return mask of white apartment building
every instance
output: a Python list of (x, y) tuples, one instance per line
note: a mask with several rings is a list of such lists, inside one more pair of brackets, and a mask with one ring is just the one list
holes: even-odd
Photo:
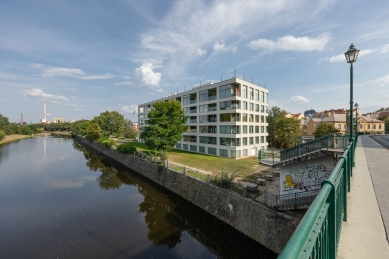
[(249, 156), (257, 156), (259, 149), (267, 149), (268, 123), (267, 125), (268, 90), (259, 86), (237, 78), (227, 80), (216, 83), (210, 83), (198, 86), (182, 93), (176, 93), (154, 101), (138, 105), (139, 134), (143, 127), (147, 126), (148, 114), (152, 108), (152, 104), (157, 101), (166, 101), (172, 99), (176, 100), (180, 102), (185, 113), (189, 118), (187, 123), (188, 127), (187, 132), (183, 133), (183, 139), (175, 145), (175, 149), (180, 149), (195, 152), (238, 159)]

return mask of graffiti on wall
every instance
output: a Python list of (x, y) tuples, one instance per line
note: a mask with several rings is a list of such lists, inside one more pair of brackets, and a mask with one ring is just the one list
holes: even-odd
[(282, 192), (285, 193), (290, 193), (301, 192), (312, 191), (320, 189), (320, 185), (322, 181), (326, 180), (330, 176), (332, 169), (330, 172), (325, 165), (319, 165), (317, 166), (304, 166), (304, 167), (291, 170), (287, 173), (281, 184)]

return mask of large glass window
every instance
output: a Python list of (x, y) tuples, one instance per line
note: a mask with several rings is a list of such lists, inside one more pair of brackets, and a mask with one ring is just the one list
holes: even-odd
[(216, 98), (216, 88), (212, 88), (214, 89), (210, 89), (203, 91), (202, 90), (199, 94), (199, 97), (200, 101), (198, 102), (203, 102), (213, 100), (217, 99)]
[(189, 121), (191, 123), (197, 123), (197, 116), (190, 116)]
[(254, 127), (253, 126), (249, 126), (249, 133), (254, 133)]
[(265, 112), (265, 106), (263, 105), (261, 105), (261, 111), (262, 113)]
[(200, 115), (199, 118), (199, 123), (212, 122), (217, 122), (217, 115)]
[(208, 154), (216, 155), (217, 149), (215, 148), (208, 147)]
[(216, 140), (217, 142), (216, 137), (210, 137), (204, 136), (200, 136), (199, 138), (200, 142), (199, 140), (200, 143), (208, 144), (212, 144), (216, 145), (216, 143), (217, 145)]
[(261, 126), (261, 133), (264, 133), (264, 126)]
[(217, 126), (200, 126), (200, 133), (217, 133)]
[(197, 136), (188, 135), (184, 135), (183, 137), (183, 141), (190, 142), (197, 142)]
[(205, 153), (205, 147), (203, 146), (199, 146), (199, 152), (204, 153)]
[(240, 155), (241, 151), (239, 150), (231, 150), (231, 157), (234, 158), (242, 156)]
[(197, 126), (190, 126), (187, 128), (187, 132), (194, 133), (198, 132), (197, 131)]
[(242, 108), (243, 110), (247, 110), (247, 102), (243, 101), (242, 104)]
[(259, 123), (259, 115), (255, 115), (255, 122), (258, 123)]
[(248, 116), (249, 122), (254, 122), (254, 115), (253, 114), (249, 114)]
[(255, 126), (255, 133), (259, 133), (259, 126)]
[(239, 122), (240, 120), (240, 114), (238, 113), (227, 113), (225, 114), (220, 114), (220, 122)]
[(228, 85), (222, 86), (220, 88), (220, 98), (226, 98), (234, 96), (240, 96), (240, 90), (239, 85), (230, 84), (232, 85)]
[(191, 93), (193, 94), (186, 95), (183, 97), (184, 103), (182, 104), (186, 105), (195, 103), (197, 102), (196, 98), (197, 100), (197, 94), (195, 93)]
[(257, 135), (255, 138), (255, 144), (259, 144), (259, 137)]
[(227, 138), (221, 137), (220, 140), (220, 145), (229, 146), (240, 146), (240, 139), (238, 138)]
[(177, 143), (176, 146), (177, 149), (181, 149), (181, 144), (179, 143)]
[(183, 148), (184, 150), (188, 150), (188, 144), (183, 144)]
[(251, 137), (249, 139), (249, 144), (252, 145), (254, 144), (254, 139), (255, 138)]
[(220, 126), (220, 134), (240, 134), (240, 126), (228, 125), (224, 126)]
[(260, 98), (261, 98), (260, 100), (263, 104), (264, 102), (264, 92), (261, 91), (260, 94)]
[(253, 100), (254, 98), (254, 92), (253, 88), (249, 88), (249, 96), (250, 100)]
[(197, 146), (193, 145), (190, 145), (190, 151), (197, 151)]
[(265, 93), (265, 103), (268, 103), (268, 93)]
[(246, 98), (247, 98), (247, 86), (243, 85), (242, 90), (242, 94), (243, 96), (241, 97)]
[(240, 101), (234, 100), (230, 100), (232, 101), (224, 101), (219, 103), (220, 110), (236, 109), (240, 109)]
[(243, 156), (247, 156), (248, 151), (247, 153), (248, 150), (246, 149), (244, 149), (242, 150)]
[(261, 118), (261, 123), (264, 123), (265, 121), (264, 117), (265, 118), (266, 117), (262, 115)]
[(264, 143), (264, 136), (261, 136), (261, 143)]
[(259, 101), (259, 90), (255, 90), (255, 101)]
[(253, 103), (249, 103), (249, 109), (250, 111), (254, 111), (254, 104)]
[(242, 114), (243, 119), (242, 120), (243, 122), (247, 122), (247, 114), (245, 113)]
[(215, 103), (211, 104), (201, 105), (199, 107), (199, 111), (200, 113), (205, 112), (216, 111), (217, 109), (217, 104)]
[(257, 112), (261, 111), (259, 109), (259, 104), (255, 104), (255, 111)]
[(247, 126), (245, 125), (241, 127), (243, 128), (243, 134), (247, 134)]
[(243, 146), (247, 145), (247, 137), (243, 138), (242, 139), (242, 144)]
[(228, 157), (228, 150), (226, 149), (219, 149), (220, 156)]

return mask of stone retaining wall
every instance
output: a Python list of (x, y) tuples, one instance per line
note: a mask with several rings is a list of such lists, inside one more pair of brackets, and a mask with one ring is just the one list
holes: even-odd
[(120, 153), (113, 149), (107, 149), (95, 142), (89, 142), (77, 135), (76, 140), (84, 146), (89, 147), (118, 162), (161, 185), (180, 196), (243, 233), (261, 244), (276, 253), (280, 253), (297, 226), (300, 220), (291, 214), (284, 212), (275, 211), (263, 205), (213, 185), (175, 171), (170, 169), (163, 168), (158, 170), (158, 165), (135, 156)]

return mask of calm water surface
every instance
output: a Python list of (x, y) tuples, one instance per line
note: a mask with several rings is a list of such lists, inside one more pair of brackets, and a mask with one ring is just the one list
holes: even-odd
[(27, 139), (0, 146), (0, 258), (160, 258), (276, 258), (275, 254), (188, 202), (114, 162), (105, 160), (86, 150), (71, 139), (48, 137)]

